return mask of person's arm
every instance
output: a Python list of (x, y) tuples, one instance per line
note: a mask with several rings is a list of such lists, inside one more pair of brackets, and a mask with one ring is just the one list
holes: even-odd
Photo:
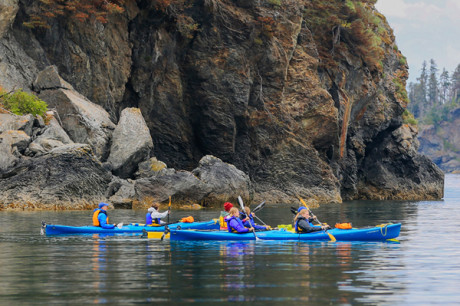
[(115, 228), (115, 225), (113, 224), (107, 224), (107, 218), (105, 214), (100, 213), (98, 216), (99, 222), (101, 227), (105, 229), (111, 229)]
[(324, 230), (320, 227), (312, 226), (305, 220), (303, 219), (298, 222), (298, 227), (302, 228), (303, 232), (308, 233), (319, 231), (320, 231)]
[(166, 212), (160, 213), (157, 211), (153, 211), (151, 214), (152, 219), (161, 218), (163, 218), (167, 216), (169, 212), (168, 210), (164, 211)]
[(241, 225), (236, 219), (232, 219), (231, 221), (230, 219), (230, 224), (231, 228), (235, 229), (238, 233), (242, 233), (249, 232), (249, 229), (245, 227), (244, 226), (242, 222), (241, 221)]

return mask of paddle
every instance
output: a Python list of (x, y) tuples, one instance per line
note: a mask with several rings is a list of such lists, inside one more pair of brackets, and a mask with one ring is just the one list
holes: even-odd
[[(297, 196), (298, 198), (303, 205), (307, 208), (309, 212), (316, 220), (320, 225), (320, 226), (324, 226), (323, 225), (318, 219), (311, 211), (304, 200), (298, 195)], [(336, 238), (330, 233), (326, 230), (323, 231), (327, 234), (332, 242), (335, 242), (336, 240)]]
[(262, 202), (256, 207), (252, 210), (254, 217), (258, 219), (262, 224), (267, 225), (264, 221), (262, 221), (259, 217), (255, 215), (255, 211), (256, 212), (262, 209), (265, 205), (265, 201)]
[(169, 223), (170, 214), (171, 206), (171, 196), (169, 196), (168, 213), (169, 211), (167, 218), (167, 223)]
[(251, 211), (254, 213), (262, 209), (265, 205), (265, 201), (262, 202), (256, 207)]
[(119, 229), (122, 229), (123, 225), (122, 221), (121, 223), (120, 223), (115, 226)]
[[(242, 196), (238, 196), (238, 201), (241, 207), (243, 212), (244, 212), (244, 206), (243, 201), (241, 197)], [(250, 227), (253, 231), (254, 236), (257, 242), (258, 239), (259, 241), (259, 239), (256, 234), (255, 231), (255, 229), (253, 228), (251, 223), (249, 219), (249, 223), (251, 227)]]

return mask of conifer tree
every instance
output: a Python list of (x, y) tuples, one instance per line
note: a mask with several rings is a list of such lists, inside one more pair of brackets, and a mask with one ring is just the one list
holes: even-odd
[(446, 102), (448, 98), (450, 85), (451, 85), (450, 79), (448, 71), (444, 68), (440, 76), (439, 87), (439, 100), (442, 104), (446, 103)]
[(437, 105), (438, 99), (438, 92), (437, 67), (436, 63), (433, 58), (430, 61), (430, 73), (428, 83), (428, 104), (429, 108), (431, 108)]

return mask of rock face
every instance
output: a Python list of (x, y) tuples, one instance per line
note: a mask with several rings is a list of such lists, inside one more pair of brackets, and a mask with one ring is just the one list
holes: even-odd
[(122, 111), (120, 120), (112, 135), (112, 144), (110, 150), (110, 154), (107, 161), (111, 166), (114, 174), (122, 178), (132, 177), (137, 168), (139, 163), (148, 159), (153, 148), (153, 142), (148, 128), (142, 116), (141, 111), (137, 108), (127, 108)]
[(416, 137), (418, 131), (413, 127), (404, 125), (394, 131), (390, 137), (384, 139), (376, 147), (372, 148), (372, 158), (366, 158), (364, 162), (364, 166), (362, 171), (367, 174), (360, 181), (360, 189), (359, 199), (394, 199), (401, 200), (408, 199), (412, 200), (435, 199), (442, 198), (444, 186), (443, 182), (444, 174), (440, 169), (430, 162), (428, 158), (417, 153), (418, 141)]
[(460, 173), (460, 107), (451, 111), (448, 115), (448, 120), (437, 126), (421, 126), (421, 132), (419, 135), (420, 147), (419, 151), (428, 157), (446, 173)]
[(19, 10), (18, 0), (0, 0), (0, 39), (2, 38), (15, 19), (18, 8)]
[(90, 146), (79, 144), (72, 144), (57, 148), (44, 155), (31, 159), (24, 159), (10, 171), (0, 171), (0, 202), (4, 206), (16, 204), (43, 204), (47, 205), (80, 204), (84, 203), (93, 204), (104, 199), (107, 186), (111, 180), (111, 176), (93, 156)]
[[(415, 131), (404, 127), (401, 115), (407, 105), (403, 90), (407, 76), (407, 66), (395, 43), (392, 31), (385, 19), (369, 3), (361, 6), (372, 22), (366, 31), (374, 31), (381, 42), (371, 61), (358, 54), (367, 48), (351, 27), (341, 25), (331, 30), (336, 34), (325, 42), (314, 35), (321, 29), (311, 21), (321, 17), (314, 14), (315, 1), (250, 1), (208, 0), (195, 2), (189, 7), (173, 6), (165, 10), (159, 9), (157, 1), (140, 1), (128, 0), (124, 13), (110, 16), (107, 24), (92, 22), (80, 23), (71, 18), (57, 18), (50, 21), (50, 29), (29, 31), (20, 26), (39, 3), (22, 1), (15, 21), (0, 41), (0, 83), (6, 88), (21, 85), (27, 90), (36, 90), (44, 100), (57, 109), (66, 132), (75, 143), (88, 143), (98, 158), (118, 176), (137, 179), (134, 185), (137, 198), (150, 196), (164, 202), (170, 194), (182, 202), (221, 201), (216, 189), (225, 195), (237, 189), (257, 201), (297, 203), (296, 194), (321, 203), (363, 198), (376, 199), (442, 198), (443, 179), (435, 166), (416, 151)], [(127, 120), (124, 108), (140, 109), (153, 141), (153, 151), (147, 135), (142, 136), (142, 145), (135, 144), (124, 127), (137, 126), (144, 133), (143, 120)], [(207, 161), (203, 169), (192, 172), (206, 155), (217, 156), (223, 163)], [(69, 84), (64, 82), (52, 66), (36, 78), (39, 70), (54, 64)], [(347, 1), (337, 1), (331, 3), (347, 12)], [(247, 181), (238, 171), (247, 173), (251, 187), (242, 188)], [(60, 143), (47, 137), (49, 150)], [(112, 142), (112, 132), (119, 117), (120, 121)], [(211, 177), (223, 177), (223, 182), (213, 182)], [(165, 165), (147, 159), (153, 155)], [(226, 165), (226, 177), (218, 173)]]
[(18, 115), (2, 114), (0, 112), (0, 133), (4, 132), (8, 130), (18, 130), (25, 131), (23, 132), (29, 136), (33, 135), (32, 134), (32, 130), (35, 118), (31, 115), (17, 116)]
[(73, 141), (79, 143), (86, 143), (91, 146), (96, 156), (102, 160), (106, 159), (108, 154), (111, 135), (115, 126), (110, 119), (110, 115), (100, 106), (93, 103), (77, 92), (65, 81), (61, 79), (55, 67), (50, 67), (40, 72), (33, 86), (39, 91), (39, 98), (47, 102), (50, 108), (55, 108), (62, 122), (64, 129)]

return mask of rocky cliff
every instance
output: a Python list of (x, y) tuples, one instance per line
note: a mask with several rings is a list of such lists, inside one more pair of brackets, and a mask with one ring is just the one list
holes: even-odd
[(455, 108), (446, 116), (449, 119), (436, 126), (432, 125), (421, 125), (420, 127), (421, 131), (418, 137), (420, 143), (420, 147), (419, 151), (427, 156), (446, 173), (460, 173), (460, 108)]
[[(126, 0), (124, 13), (109, 16), (107, 24), (92, 20), (82, 23), (71, 18), (59, 17), (51, 20), (49, 29), (27, 29), (23, 25), (37, 4), (33, 1), (5, 1), (9, 8), (0, 18), (0, 84), (8, 89), (21, 87), (36, 92), (54, 108), (62, 119), (62, 126), (74, 143), (89, 144), (93, 156), (100, 164), (95, 172), (104, 170), (112, 179), (104, 195), (99, 192), (98, 196), (113, 197), (118, 192), (126, 192), (126, 196), (118, 194), (117, 198), (130, 199), (152, 196), (163, 202), (170, 194), (186, 200), (210, 203), (243, 193), (247, 199), (291, 203), (297, 194), (317, 202), (339, 202), (346, 199), (440, 199), (443, 195), (443, 174), (432, 162), (417, 153), (416, 130), (402, 124), (401, 115), (407, 105), (404, 98), (407, 67), (395, 44), (392, 32), (384, 17), (377, 12), (370, 1), (325, 1), (263, 0), (196, 0), (184, 6), (182, 1), (170, 1), (167, 7), (159, 8), (158, 1)], [(144, 137), (143, 152), (137, 150), (118, 165), (120, 149), (111, 142), (115, 134), (123, 134), (123, 128), (115, 128), (115, 123), (131, 122), (123, 117), (123, 109), (138, 108), (149, 130), (153, 145)], [(36, 78), (51, 63), (70, 86), (38, 86)], [(12, 181), (12, 175), (26, 157), (16, 152), (17, 163), (11, 162), (0, 178), (2, 183)], [(333, 12), (342, 19), (331, 30), (328, 25)], [(3, 203), (18, 201), (5, 195), (7, 188), (0, 189)], [(190, 170), (214, 165), (214, 170)], [(99, 183), (106, 184), (105, 174), (100, 173)], [(157, 170), (158, 160), (168, 167)], [(101, 109), (97, 110), (85, 101), (96, 103)], [(218, 157), (218, 163), (211, 160), (207, 155)], [(128, 139), (133, 137), (120, 135), (117, 139)], [(4, 149), (12, 152), (11, 145)]]

